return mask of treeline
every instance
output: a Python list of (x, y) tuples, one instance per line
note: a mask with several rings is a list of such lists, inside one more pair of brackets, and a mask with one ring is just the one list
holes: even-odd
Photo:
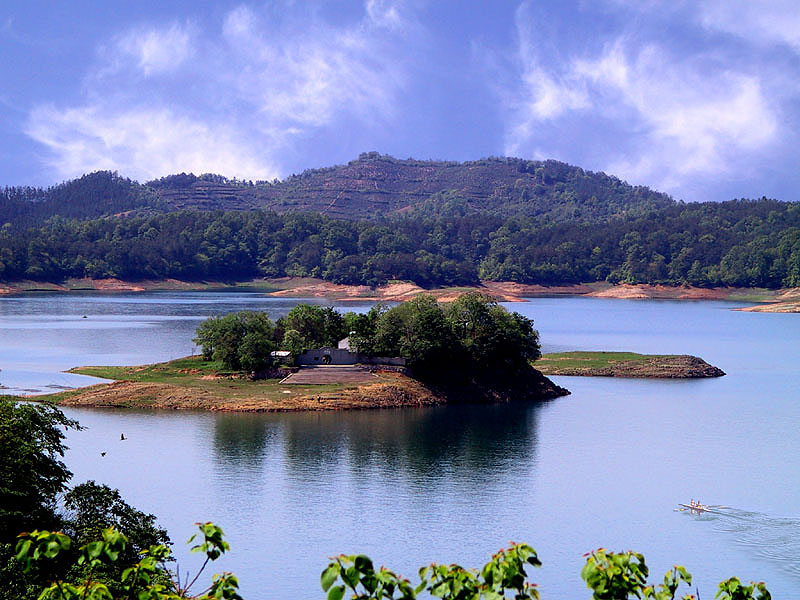
[(8, 225), (0, 226), (0, 279), (60, 280), (68, 277), (173, 278), (195, 279), (218, 278), (231, 280), (255, 277), (308, 276), (321, 277), (332, 282), (377, 285), (392, 279), (413, 280), (425, 285), (468, 284), (478, 282), (477, 266), (488, 247), (488, 238), (491, 228), (484, 217), (474, 216), (452, 222), (444, 220), (437, 224), (406, 220), (381, 223), (342, 221), (311, 213), (280, 215), (268, 212), (225, 212), (217, 213), (184, 211), (146, 217), (116, 218), (77, 221), (54, 218), (41, 227), (18, 231)]
[(511, 219), (492, 233), (490, 249), (480, 265), (479, 277), (488, 280), (505, 280), (549, 284), (576, 282), (608, 281), (613, 283), (688, 284), (702, 287), (723, 286), (762, 287), (772, 288), (800, 286), (800, 204), (780, 202), (763, 198), (759, 200), (735, 200), (721, 203), (679, 204), (640, 217), (592, 225), (564, 225), (542, 227), (531, 221)]
[(162, 204), (151, 189), (110, 171), (98, 171), (46, 189), (28, 186), (16, 187), (5, 187), (0, 190), (0, 224), (11, 223), (18, 227), (28, 227), (39, 225), (55, 215), (72, 219), (83, 219), (115, 214), (144, 207), (151, 209), (160, 208)]
[(461, 296), (453, 302), (442, 306), (432, 295), (422, 295), (392, 308), (378, 304), (364, 314), (349, 312), (341, 314), (331, 307), (299, 304), (274, 324), (265, 313), (246, 311), (208, 318), (198, 326), (194, 340), (201, 348), (204, 359), (218, 361), (226, 368), (235, 370), (260, 371), (272, 365), (272, 352), (277, 349), (289, 351), (293, 359), (308, 349), (334, 346), (344, 337), (349, 336), (350, 348), (364, 356), (404, 357), (417, 378), (433, 383), (466, 382), (487, 383), (526, 375), (530, 370), (530, 362), (541, 356), (538, 332), (533, 329), (533, 321), (515, 312), (509, 312), (489, 297), (474, 292)]
[(481, 280), (507, 280), (528, 283), (555, 284), (600, 281), (678, 285), (767, 287), (800, 286), (800, 204), (764, 199), (695, 204), (676, 204), (633, 217), (620, 218), (603, 223), (547, 225), (535, 217), (505, 217), (499, 214), (461, 210), (453, 197), (436, 210), (375, 221), (343, 221), (315, 213), (233, 212), (188, 211), (132, 217), (108, 217), (84, 221), (51, 218), (44, 225), (25, 229), (7, 224), (0, 227), (0, 279), (56, 281), (71, 277), (117, 277), (130, 280), (171, 278), (240, 280), (254, 277), (313, 276), (337, 283), (379, 285), (391, 280), (409, 280), (425, 287), (474, 284)]

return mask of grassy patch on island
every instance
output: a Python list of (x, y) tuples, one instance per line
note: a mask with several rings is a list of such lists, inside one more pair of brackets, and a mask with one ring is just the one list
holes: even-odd
[[(182, 388), (184, 393), (195, 391), (199, 393), (208, 394), (223, 401), (238, 400), (257, 400), (272, 403), (279, 403), (290, 397), (331, 394), (355, 387), (341, 384), (303, 385), (295, 385), (289, 386), (281, 384), (279, 379), (251, 380), (240, 372), (233, 372), (226, 370), (220, 362), (203, 360), (202, 356), (192, 356), (178, 359), (163, 363), (138, 366), (89, 366), (73, 368), (69, 372), (120, 381), (154, 384), (160, 384)], [(57, 400), (62, 394), (53, 394)]]
[(199, 376), (212, 376), (224, 371), (224, 367), (220, 362), (203, 360), (201, 356), (193, 356), (176, 359), (168, 362), (137, 366), (84, 366), (71, 369), (67, 372), (107, 379), (167, 383), (184, 383)]
[[(161, 363), (137, 366), (100, 366), (76, 367), (68, 372), (111, 380), (117, 383), (110, 385), (100, 385), (36, 397), (36, 399), (63, 404), (82, 403), (80, 399), (92, 396), (98, 404), (105, 404), (103, 399), (115, 396), (113, 404), (117, 406), (140, 407), (160, 407), (166, 404), (175, 408), (228, 408), (258, 405), (259, 409), (279, 409), (282, 405), (313, 397), (335, 397), (356, 387), (352, 385), (342, 384), (304, 385), (283, 385), (280, 379), (251, 380), (242, 373), (226, 370), (219, 362), (203, 360), (202, 356), (192, 356)], [(124, 393), (115, 393), (124, 384), (132, 384), (124, 387)]]
[(687, 379), (718, 377), (725, 374), (722, 370), (709, 364), (697, 357), (686, 355), (650, 355), (627, 352), (600, 352), (577, 351), (545, 354), (534, 364), (536, 368), (546, 375), (621, 377)]
[(674, 355), (650, 355), (627, 352), (583, 351), (552, 353), (543, 354), (535, 363), (535, 367), (543, 373), (549, 375), (557, 375), (563, 372), (584, 369), (590, 370), (611, 367), (620, 363), (637, 362), (645, 362), (659, 358), (667, 358)]
[[(358, 383), (349, 382), (343, 377), (341, 382), (329, 383), (281, 383), (281, 378), (250, 380), (244, 373), (224, 369), (222, 363), (204, 360), (200, 355), (160, 363), (138, 366), (89, 366), (73, 368), (70, 372), (108, 379), (112, 381), (73, 390), (24, 398), (67, 406), (260, 412), (314, 410), (330, 410), (392, 406), (417, 406), (443, 403), (443, 399), (415, 380), (395, 372), (379, 372)], [(8, 397), (15, 400), (20, 397)]]

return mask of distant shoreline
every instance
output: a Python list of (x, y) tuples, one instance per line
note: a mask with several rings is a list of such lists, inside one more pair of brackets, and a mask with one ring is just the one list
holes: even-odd
[(724, 300), (757, 303), (754, 307), (738, 309), (757, 312), (800, 312), (800, 288), (771, 290), (762, 288), (700, 288), (689, 286), (671, 286), (647, 284), (609, 284), (600, 282), (592, 283), (548, 286), (510, 282), (485, 282), (477, 286), (426, 289), (410, 282), (393, 282), (374, 288), (368, 286), (337, 284), (313, 278), (256, 279), (232, 282), (211, 280), (198, 282), (173, 279), (132, 281), (107, 278), (103, 279), (71, 279), (64, 282), (42, 282), (28, 281), (0, 282), (0, 296), (36, 292), (87, 292), (206, 291), (228, 290), (259, 291), (278, 297), (304, 297), (327, 298), (340, 301), (384, 302), (402, 302), (422, 293), (432, 294), (442, 301), (451, 301), (467, 291), (478, 290), (505, 302), (519, 302), (528, 297), (575, 296), (627, 299)]

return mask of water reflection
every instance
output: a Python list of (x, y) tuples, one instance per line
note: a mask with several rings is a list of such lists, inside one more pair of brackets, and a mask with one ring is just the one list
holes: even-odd
[(478, 406), (474, 405), (347, 412), (329, 412), (261, 415), (219, 415), (215, 421), (214, 442), (215, 459), (220, 470), (233, 469), (245, 465), (252, 468), (274, 451), (282, 455), (286, 470), (296, 479), (312, 481), (327, 477), (331, 472), (346, 469), (354, 479), (374, 476), (376, 472), (393, 477), (398, 476), (419, 482), (440, 479), (466, 478), (473, 482), (513, 470), (515, 465), (530, 464), (536, 453), (538, 416), (542, 403), (512, 403), (504, 405)]
[(220, 413), (215, 420), (213, 444), (215, 454), (218, 458), (220, 463), (239, 466), (243, 465), (256, 466), (263, 460), (267, 447), (279, 433), (279, 423), (273, 420), (266, 420), (254, 415), (237, 413)]

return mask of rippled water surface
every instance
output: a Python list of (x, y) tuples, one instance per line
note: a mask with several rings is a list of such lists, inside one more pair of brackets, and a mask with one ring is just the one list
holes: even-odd
[[(800, 315), (744, 313), (730, 303), (546, 298), (506, 305), (535, 319), (545, 350), (597, 349), (696, 354), (729, 373), (725, 378), (693, 381), (646, 381), (605, 378), (557, 378), (573, 395), (546, 403), (331, 413), (258, 415), (70, 410), (88, 430), (70, 434), (67, 460), (78, 481), (93, 479), (118, 487), (132, 504), (156, 515), (170, 531), (183, 562), (193, 564), (181, 547), (196, 520), (213, 520), (224, 526), (234, 549), (221, 566), (239, 574), (246, 598), (322, 598), (317, 578), (329, 555), (361, 551), (411, 577), (419, 566), (434, 560), (478, 566), (509, 540), (529, 542), (538, 550), (545, 566), (534, 574), (545, 598), (589, 598), (579, 576), (583, 553), (598, 546), (643, 551), (656, 577), (677, 561), (693, 572), (703, 598), (713, 598), (715, 583), (731, 575), (766, 581), (775, 598), (794, 598), (800, 583)], [(36, 296), (0, 298), (0, 383), (12, 388), (46, 390), (53, 385), (73, 385), (76, 381), (58, 371), (77, 364), (141, 364), (192, 353), (193, 328), (207, 315), (246, 308), (284, 314), (296, 301), (242, 293), (155, 293), (134, 295)], [(725, 506), (713, 514), (693, 515), (673, 510), (691, 498)]]

